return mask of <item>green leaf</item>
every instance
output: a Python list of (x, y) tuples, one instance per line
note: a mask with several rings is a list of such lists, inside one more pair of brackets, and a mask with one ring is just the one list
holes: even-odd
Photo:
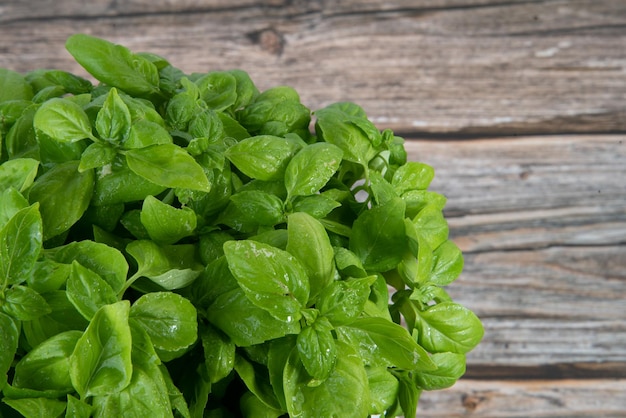
[(237, 82), (234, 76), (228, 72), (224, 71), (214, 71), (208, 73), (196, 82), (199, 88), (201, 96), (209, 108), (217, 111), (221, 111), (233, 106), (237, 100)]
[(102, 306), (114, 303), (118, 301), (117, 295), (110, 285), (96, 273), (84, 267), (74, 259), (71, 266), (70, 276), (67, 281), (66, 286), (67, 297), (81, 314), (88, 320), (91, 320), (95, 314)]
[(287, 166), (291, 158), (297, 150), (295, 145), (290, 141), (284, 138), (268, 135), (261, 135), (242, 140), (226, 150), (225, 155), (240, 171), (249, 177), (265, 181), (282, 180), (284, 174)]
[(287, 252), (268, 245), (249, 240), (229, 241), (224, 244), (224, 251), (228, 262), (229, 268), (246, 295), (254, 304), (267, 311), (277, 319), (289, 323), (300, 320), (300, 310), (305, 307), (309, 296), (309, 282), (305, 270), (297, 259)]
[(59, 263), (72, 264), (75, 260), (82, 266), (97, 274), (116, 292), (120, 291), (125, 283), (128, 271), (128, 264), (123, 254), (118, 250), (105, 244), (87, 240), (82, 241), (76, 241), (61, 247), (57, 247), (52, 253), (53, 259)]
[(35, 113), (33, 122), (35, 129), (60, 142), (75, 142), (87, 138), (93, 138), (90, 120), (88, 116), (79, 105), (69, 99), (61, 98), (53, 98), (43, 103)]
[(170, 290), (182, 288), (193, 282), (201, 273), (203, 267), (196, 259), (195, 247), (192, 245), (178, 245), (160, 246), (151, 241), (143, 240), (137, 240), (129, 243), (126, 248), (127, 253), (137, 261), (138, 270), (133, 277), (146, 277), (163, 288)]
[(195, 212), (189, 208), (176, 208), (163, 202), (152, 196), (147, 196), (144, 200), (142, 207), (140, 216), (141, 222), (146, 229), (151, 239), (160, 244), (174, 244), (183, 238), (193, 234), (197, 225), (197, 220)]
[(335, 209), (341, 206), (341, 204), (328, 195), (321, 193), (323, 194), (316, 194), (309, 196), (298, 196), (293, 201), (293, 212), (304, 212), (318, 219), (324, 218), (328, 215)]
[(41, 397), (39, 398), (24, 398), (18, 399), (4, 398), (2, 401), (20, 413), (23, 417), (57, 417), (62, 414), (66, 407), (66, 402), (55, 399), (50, 399)]
[(459, 248), (452, 241), (447, 240), (436, 249), (433, 254), (433, 268), (429, 280), (434, 283), (441, 286), (445, 286), (451, 283), (458, 278), (462, 271), (464, 264), (463, 256)]
[(391, 408), (397, 398), (399, 389), (399, 381), (390, 373), (386, 367), (366, 367), (370, 398), (370, 415), (382, 415)]
[(241, 356), (237, 356), (236, 359), (234, 368), (239, 376), (243, 381), (248, 389), (264, 404), (268, 407), (275, 410), (280, 410), (280, 405), (270, 383), (267, 369), (261, 366), (257, 363), (250, 362)]
[(399, 195), (412, 190), (426, 190), (434, 177), (434, 169), (430, 166), (426, 164), (417, 162), (407, 162), (407, 163), (399, 167), (394, 174), (391, 183)]
[(334, 266), (334, 252), (327, 234), (323, 226), (318, 220), (303, 212), (289, 214), (288, 221), (288, 234), (287, 251), (295, 257), (301, 264), (304, 268), (309, 279), (309, 286), (310, 288), (308, 306), (315, 300), (320, 292), (333, 280)]
[(368, 270), (384, 272), (393, 268), (402, 260), (402, 255), (407, 246), (404, 219), (404, 202), (397, 197), (383, 205), (376, 206), (362, 213), (355, 221), (352, 228), (352, 234), (350, 238), (349, 247), (361, 260), (365, 269)]
[(14, 285), (5, 291), (4, 302), (0, 307), (5, 312), (14, 318), (19, 320), (26, 321), (33, 320), (51, 312), (50, 308), (42, 296), (30, 287)]
[(227, 377), (234, 368), (235, 360), (235, 354), (236, 346), (224, 333), (209, 324), (207, 324), (200, 329), (200, 336), (204, 353), (205, 364), (212, 384), (217, 382)]
[(7, 382), (7, 373), (11, 367), (17, 350), (20, 333), (16, 322), (10, 317), (2, 312), (0, 312), (0, 389), (4, 388)]
[(406, 370), (433, 370), (435, 366), (428, 354), (415, 340), (404, 327), (391, 321), (377, 317), (357, 318), (349, 324), (339, 328), (342, 332), (347, 330), (347, 333), (342, 333), (352, 344), (360, 348), (362, 357), (367, 365), (394, 367)]
[(220, 215), (218, 219), (218, 223), (222, 223), (238, 231), (254, 231), (260, 226), (273, 226), (284, 221), (283, 203), (280, 198), (272, 194), (258, 190), (242, 190), (230, 196), (230, 204)]
[(288, 197), (312, 195), (320, 190), (330, 179), (338, 169), (341, 163), (343, 153), (341, 149), (332, 144), (326, 143), (316, 143), (305, 147), (294, 156), (286, 167), (285, 176), (285, 184), (288, 193)]
[(176, 353), (187, 348), (196, 341), (198, 333), (198, 325), (196, 309), (189, 300), (175, 293), (169, 292), (155, 292), (143, 295), (132, 304), (130, 311), (130, 318), (140, 324), (143, 329), (147, 332), (159, 355)]
[(413, 380), (407, 373), (397, 373), (399, 383), (398, 400), (405, 417), (416, 416), (418, 402), (421, 392), (421, 391), (415, 384)]
[(34, 204), (16, 212), (2, 229), (0, 229), (0, 290), (5, 289), (8, 284), (18, 284), (26, 281), (29, 273), (33, 268), (35, 262), (39, 256), (42, 246), (42, 220), (38, 208), (38, 204)]
[(130, 307), (129, 301), (121, 301), (114, 304), (104, 306), (95, 314), (85, 332), (78, 340), (70, 359), (70, 375), (73, 386), (81, 396), (103, 396), (119, 392), (130, 384), (133, 371), (131, 360), (131, 351), (132, 345), (130, 328), (128, 323)]
[(80, 219), (89, 205), (93, 192), (95, 177), (92, 169), (81, 173), (78, 170), (79, 161), (70, 161), (55, 166), (36, 180), (30, 190), (29, 199), (31, 203), (39, 202), (41, 215), (43, 222), (43, 239), (47, 240), (66, 231)]
[(127, 149), (142, 148), (154, 145), (171, 144), (173, 143), (173, 139), (169, 132), (161, 124), (145, 119), (141, 119), (132, 123), (128, 137), (122, 144), (122, 148)]
[(289, 415), (305, 418), (332, 417), (353, 418), (362, 418), (368, 415), (370, 399), (367, 384), (367, 374), (360, 358), (353, 346), (337, 341), (337, 360), (331, 373), (325, 381), (316, 386), (309, 386), (311, 378), (301, 362), (298, 350), (293, 350), (284, 369), (284, 386)]
[(448, 234), (449, 232), (448, 225), (441, 210), (431, 206), (427, 206), (426, 208), (419, 212), (413, 220), (415, 226), (419, 235), (424, 239), (430, 248), (435, 249), (448, 239)]
[(65, 418), (90, 418), (92, 415), (92, 406), (84, 400), (80, 400), (69, 394), (67, 396), (67, 404)]
[(10, 221), (17, 212), (29, 206), (29, 204), (25, 197), (19, 191), (11, 187), (0, 192), (0, 230)]
[(159, 78), (157, 68), (146, 59), (130, 51), (125, 47), (84, 34), (76, 34), (69, 37), (66, 42), (66, 48), (79, 64), (97, 79), (108, 85), (114, 86), (132, 95), (147, 96), (158, 92)]
[(48, 390), (65, 391), (69, 393), (74, 391), (69, 372), (70, 357), (75, 347), (77, 342), (82, 335), (81, 331), (66, 331), (53, 336), (31, 350), (15, 365), (15, 374), (13, 382), (14, 386), (20, 388), (26, 388), (44, 391)]
[(143, 177), (151, 182), (164, 187), (173, 188), (177, 187), (210, 192), (211, 186), (201, 166), (183, 149), (173, 144), (159, 144), (137, 149), (132, 149), (127, 151), (126, 156), (126, 160), (130, 169), (137, 174)]
[(102, 167), (113, 162), (117, 154), (117, 150), (108, 144), (100, 143), (92, 143), (82, 153), (78, 170), (81, 173), (90, 169)]
[(131, 127), (131, 115), (128, 107), (118, 94), (117, 89), (112, 88), (107, 95), (102, 107), (98, 113), (95, 123), (95, 128), (101, 138), (113, 144), (119, 145), (128, 137)]
[(417, 385), (425, 390), (437, 390), (449, 388), (459, 379), (463, 376), (466, 370), (466, 359), (464, 354), (445, 352), (440, 353), (434, 353), (431, 358), (438, 368), (436, 370), (424, 372), (418, 372), (415, 376)]
[(19, 158), (3, 162), (0, 166), (0, 190), (5, 190), (12, 187), (21, 192), (22, 192), (32, 185), (37, 173), (39, 166), (39, 161), (31, 158)]
[(337, 359), (337, 350), (335, 340), (332, 333), (333, 327), (326, 317), (319, 317), (313, 324), (303, 329), (297, 337), (297, 347), (300, 359), (306, 370), (314, 379), (308, 384), (313, 385), (320, 384), (329, 377), (333, 369)]
[(33, 96), (32, 88), (22, 75), (14, 71), (0, 67), (0, 103), (3, 102), (13, 100), (31, 100)]
[(336, 326), (348, 324), (353, 321), (363, 312), (365, 304), (369, 297), (371, 291), (370, 287), (375, 280), (375, 275), (363, 278), (337, 281), (333, 282), (322, 290), (317, 305), (316, 305), (322, 315), (330, 320), (331, 323)]
[(267, 418), (278, 418), (284, 415), (285, 411), (272, 408), (267, 405), (258, 397), (251, 392), (245, 392), (240, 399), (239, 406), (244, 417)]
[(419, 344), (431, 353), (448, 352), (464, 354), (472, 350), (480, 341), (485, 333), (480, 321), (473, 312), (459, 304), (452, 302), (443, 302), (430, 307), (424, 311), (419, 313), (416, 324)]

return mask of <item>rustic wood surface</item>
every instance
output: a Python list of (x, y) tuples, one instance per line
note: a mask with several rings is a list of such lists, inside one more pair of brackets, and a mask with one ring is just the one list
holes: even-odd
[(446, 195), (451, 235), (465, 253), (466, 265), (463, 276), (448, 288), (453, 297), (479, 314), (487, 329), (483, 343), (468, 356), (468, 374), (451, 389), (422, 394), (419, 411), (425, 417), (611, 417), (626, 416), (626, 8), (624, 0), (348, 0), (344, 1), (316, 0), (145, 0), (80, 2), (69, 0), (0, 0), (0, 66), (23, 72), (42, 67), (59, 68), (86, 75), (63, 49), (64, 40), (74, 32), (90, 33), (126, 45), (133, 50), (159, 53), (187, 72), (237, 68), (247, 70), (261, 89), (283, 84), (294, 86), (311, 109), (347, 99), (361, 104), (380, 129), (389, 127), (405, 137), (410, 158), (434, 165), (437, 175), (431, 188)]

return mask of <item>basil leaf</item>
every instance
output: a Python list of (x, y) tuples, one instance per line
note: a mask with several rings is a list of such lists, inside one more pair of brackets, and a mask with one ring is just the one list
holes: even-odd
[(0, 230), (0, 290), (6, 288), (8, 284), (18, 284), (25, 281), (33, 267), (39, 255), (42, 248), (42, 220), (38, 210), (38, 204), (34, 204), (16, 212), (7, 223)]
[(133, 371), (131, 360), (131, 352), (132, 344), (130, 328), (128, 322), (130, 303), (126, 301), (121, 301), (114, 304), (104, 306), (97, 311), (84, 333), (78, 340), (70, 359), (69, 370), (72, 384), (81, 397), (88, 396), (103, 396), (121, 391), (130, 384)]
[(39, 161), (31, 158), (19, 158), (4, 162), (0, 166), (0, 190), (6, 190), (12, 187), (22, 192), (32, 185), (37, 173), (39, 165)]
[(241, 356), (237, 356), (235, 363), (234, 368), (239, 376), (243, 381), (248, 389), (264, 404), (268, 407), (274, 410), (278, 410), (281, 408), (270, 384), (267, 369), (255, 363), (250, 362)]
[(448, 235), (449, 231), (447, 223), (441, 211), (434, 207), (428, 206), (417, 214), (413, 221), (419, 235), (424, 238), (430, 248), (435, 249), (448, 239)]
[(188, 208), (183, 208), (179, 209), (165, 203), (151, 196), (147, 196), (144, 200), (142, 207), (140, 216), (141, 222), (145, 228), (151, 239), (160, 244), (174, 244), (183, 238), (193, 234), (197, 225), (197, 220), (195, 212)]
[(370, 399), (370, 406), (369, 415), (376, 415), (383, 414), (391, 408), (398, 396), (399, 388), (399, 381), (390, 373), (386, 367), (366, 367)]
[(116, 149), (109, 145), (101, 143), (91, 143), (83, 152), (80, 158), (80, 163), (77, 170), (81, 173), (90, 169), (102, 167), (113, 162), (117, 154)]
[(51, 312), (50, 308), (43, 297), (34, 290), (29, 287), (23, 286), (13, 286), (5, 291), (4, 302), (0, 307), (5, 312), (14, 318), (24, 321), (28, 321), (36, 319)]
[(332, 333), (333, 327), (326, 317), (319, 317), (313, 324), (303, 329), (297, 337), (297, 347), (300, 359), (306, 370), (314, 379), (308, 385), (316, 385), (320, 384), (329, 377), (333, 369), (337, 359), (337, 350), (335, 340)]
[(30, 351), (15, 365), (15, 374), (13, 382), (14, 386), (20, 388), (26, 388), (44, 391), (45, 390), (67, 391), (69, 393), (74, 391), (69, 372), (70, 357), (75, 347), (78, 340), (83, 334), (79, 331), (66, 331), (53, 336)]
[(34, 115), (33, 124), (35, 129), (40, 131), (52, 138), (61, 142), (75, 142), (87, 138), (93, 138), (90, 121), (88, 116), (79, 105), (65, 98), (53, 98), (42, 104)]
[(7, 382), (7, 373), (11, 367), (17, 350), (20, 332), (16, 323), (11, 317), (0, 311), (0, 388), (4, 388)]
[(127, 139), (122, 142), (121, 146), (125, 149), (144, 148), (152, 145), (167, 144), (173, 144), (173, 139), (169, 132), (160, 124), (146, 119), (141, 119), (132, 123)]
[(287, 252), (268, 245), (249, 240), (229, 241), (224, 244), (224, 251), (230, 269), (240, 286), (252, 303), (267, 311), (276, 318), (287, 323), (298, 321), (301, 316), (300, 310), (305, 307), (309, 296), (309, 282), (305, 270), (297, 259)]
[(127, 105), (119, 96), (116, 88), (112, 88), (107, 95), (102, 107), (98, 113), (95, 123), (96, 130), (102, 139), (114, 144), (120, 144), (128, 137), (131, 126), (131, 115)]
[(350, 345), (337, 340), (337, 358), (334, 368), (326, 380), (317, 386), (309, 386), (311, 378), (301, 362), (298, 350), (293, 350), (284, 369), (285, 398), (290, 416), (306, 417), (347, 417), (361, 418), (368, 415), (369, 403), (366, 372), (360, 357)]
[(88, 418), (92, 416), (92, 405), (83, 400), (80, 400), (69, 394), (67, 396), (67, 402), (65, 418)]
[(29, 206), (29, 204), (25, 197), (19, 191), (11, 187), (0, 192), (0, 230), (10, 221), (17, 212)]
[(464, 262), (462, 254), (459, 248), (452, 241), (447, 240), (436, 249), (433, 254), (433, 268), (429, 280), (437, 285), (444, 286), (453, 282), (460, 275), (464, 265)]
[(183, 149), (173, 144), (160, 144), (141, 148), (128, 150), (126, 154), (126, 160), (130, 169), (137, 174), (143, 177), (151, 182), (161, 186), (172, 188), (178, 187), (209, 192), (211, 186), (201, 166)]
[(445, 352), (440, 353), (434, 353), (431, 358), (437, 367), (435, 370), (424, 372), (418, 372), (415, 376), (416, 382), (423, 390), (438, 390), (451, 387), (455, 382), (463, 376), (466, 370), (466, 359), (464, 354)]
[(296, 146), (289, 140), (275, 136), (267, 135), (261, 135), (242, 140), (228, 148), (225, 152), (225, 156), (243, 173), (249, 177), (265, 181), (282, 180), (289, 161), (296, 151)]
[(302, 212), (289, 215), (288, 220), (288, 234), (287, 251), (291, 254), (301, 263), (309, 279), (309, 286), (310, 288), (308, 305), (312, 304), (315, 300), (320, 292), (333, 280), (334, 266), (334, 252), (327, 234), (322, 224), (317, 220), (308, 214)]
[(334, 145), (327, 143), (316, 143), (305, 147), (294, 156), (286, 167), (285, 176), (285, 185), (287, 189), (288, 197), (288, 201), (291, 197), (305, 195), (311, 195), (319, 191), (330, 179), (338, 169), (341, 163), (343, 153), (341, 149)]
[(23, 417), (39, 417), (43, 416), (48, 417), (57, 417), (62, 414), (66, 407), (66, 403), (56, 399), (50, 399), (42, 397), (37, 398), (21, 398), (17, 399), (9, 398), (4, 398), (2, 401), (20, 413)]
[(315, 218), (320, 219), (324, 218), (328, 215), (335, 209), (341, 206), (341, 204), (326, 194), (317, 194), (309, 196), (298, 196), (293, 201), (293, 212), (303, 212), (307, 213)]
[(200, 78), (196, 83), (200, 91), (200, 95), (209, 108), (216, 111), (221, 111), (231, 107), (237, 102), (237, 82), (234, 76), (228, 72), (224, 71), (213, 71)]
[(391, 183), (394, 188), (399, 195), (412, 190), (426, 190), (434, 177), (434, 171), (432, 167), (426, 164), (412, 161), (399, 167), (394, 174)]
[(21, 74), (11, 70), (3, 68), (0, 68), (0, 102), (4, 102), (12, 100), (31, 100), (33, 96), (33, 92), (30, 85)]
[(366, 302), (370, 294), (370, 287), (375, 279), (374, 275), (363, 278), (337, 281), (333, 282), (323, 289), (318, 300), (317, 307), (322, 315), (330, 320), (331, 323), (336, 326), (348, 324), (355, 320), (363, 311)]
[(114, 303), (118, 301), (117, 295), (110, 285), (96, 273), (84, 267), (78, 262), (74, 260), (71, 266), (70, 276), (67, 281), (66, 286), (67, 297), (81, 314), (89, 321), (101, 307), (105, 305)]
[(30, 190), (29, 197), (30, 203), (39, 202), (39, 208), (43, 222), (43, 239), (47, 240), (66, 231), (79, 220), (89, 205), (93, 192), (95, 176), (92, 170), (85, 171), (81, 173), (78, 171), (79, 161), (70, 161), (55, 166), (36, 180)]
[(141, 96), (148, 96), (158, 92), (159, 78), (157, 69), (153, 64), (144, 58), (131, 52), (125, 47), (84, 34), (76, 34), (69, 37), (66, 42), (66, 48), (81, 66), (97, 79), (106, 84), (117, 87), (130, 94)]
[(418, 314), (416, 326), (418, 333), (418, 343), (431, 353), (446, 352), (465, 354), (474, 348), (480, 341), (485, 333), (480, 321), (473, 312), (455, 302), (441, 302)]
[(281, 199), (274, 195), (266, 192), (255, 190), (243, 190), (229, 196), (231, 202), (228, 206), (220, 215), (218, 219), (218, 223), (222, 223), (236, 230), (243, 231), (253, 231), (260, 226), (273, 226), (284, 221), (283, 203)]
[(365, 269), (383, 272), (395, 268), (400, 261), (407, 245), (404, 218), (405, 205), (401, 199), (397, 198), (382, 205), (373, 207), (369, 210), (363, 212), (355, 221), (352, 228), (352, 234), (350, 238), (349, 247), (361, 260)]
[(227, 377), (234, 368), (235, 360), (235, 354), (236, 346), (225, 334), (208, 323), (200, 329), (200, 337), (203, 349), (206, 368), (212, 384), (217, 382)]

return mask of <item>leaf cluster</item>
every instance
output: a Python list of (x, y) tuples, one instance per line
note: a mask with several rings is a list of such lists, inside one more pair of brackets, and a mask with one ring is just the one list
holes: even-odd
[(99, 83), (59, 70), (37, 70), (24, 75), (0, 68), (0, 362), (1, 416), (91, 417), (223, 417), (317, 417), (414, 416), (421, 391), (450, 387), (465, 372), (465, 354), (476, 346), (484, 335), (480, 321), (470, 310), (452, 301), (444, 289), (460, 275), (464, 263), (460, 249), (448, 238), (448, 227), (442, 212), (446, 197), (427, 189), (435, 173), (427, 164), (407, 161), (403, 140), (389, 130), (379, 131), (356, 103), (337, 103), (312, 112), (302, 104), (294, 88), (280, 86), (261, 92), (241, 69), (187, 75), (156, 54), (137, 53), (99, 38), (78, 34), (67, 39), (66, 49)]

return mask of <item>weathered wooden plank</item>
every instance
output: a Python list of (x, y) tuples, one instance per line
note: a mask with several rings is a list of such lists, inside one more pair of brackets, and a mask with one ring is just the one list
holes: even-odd
[(500, 381), (483, 381), (462, 379), (451, 388), (442, 391), (424, 392), (419, 400), (418, 417), (444, 417), (448, 418), (459, 417), (558, 417), (566, 418), (579, 417), (626, 417), (626, 380), (599, 379), (593, 380), (535, 380), (514, 382)]
[(148, 50), (163, 55), (187, 72), (238, 67), (249, 71), (262, 89), (283, 83), (296, 87), (306, 105), (316, 109), (333, 101), (350, 100), (361, 104), (379, 125), (407, 132), (613, 132), (626, 130), (624, 69), (626, 37), (626, 8), (620, 0), (522, 1), (470, 0), (414, 2), (407, 1), (375, 2), (369, 0), (292, 2), (279, 0), (226, 2), (213, 0), (107, 2), (103, 0), (81, 4), (68, 0), (37, 2), (36, 0), (4, 2), (0, 10), (0, 66), (22, 71), (51, 66), (79, 72), (63, 49), (64, 39), (74, 32), (86, 32), (125, 44), (134, 50)]

